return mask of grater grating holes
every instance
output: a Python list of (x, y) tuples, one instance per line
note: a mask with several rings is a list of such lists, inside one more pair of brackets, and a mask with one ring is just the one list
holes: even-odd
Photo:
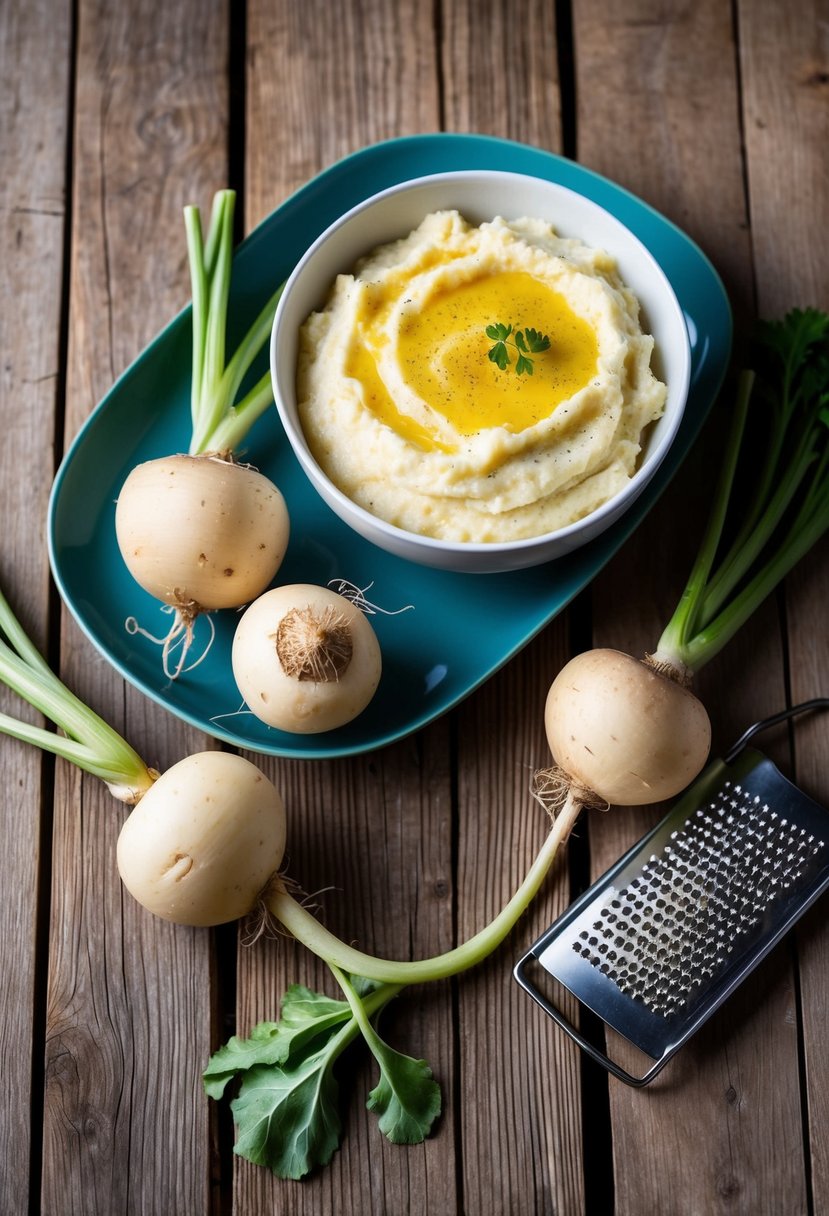
[(572, 948), (624, 992), (663, 1017), (678, 1013), (712, 984), (726, 968), (733, 951), (758, 929), (769, 906), (790, 894), (815, 867), (815, 859), (826, 843), (788, 820), (739, 783), (726, 782), (709, 804), (698, 809), (672, 834), (660, 854), (651, 854), (640, 873), (621, 890), (611, 889), (597, 919), (572, 942)]

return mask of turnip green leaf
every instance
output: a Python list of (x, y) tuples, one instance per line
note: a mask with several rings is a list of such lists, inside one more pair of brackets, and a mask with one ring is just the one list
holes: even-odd
[(316, 1167), (327, 1163), (338, 1147), (341, 1134), (341, 1123), (337, 1106), (338, 1090), (332, 1066), (346, 1043), (335, 1035), (331, 1040), (312, 1054), (284, 1067), (258, 1065), (245, 1074), (238, 1097), (230, 1105), (240, 1133), (233, 1152), (256, 1164), (266, 1166), (281, 1178), (300, 1179)]
[(367, 1107), (379, 1115), (380, 1130), (392, 1143), (418, 1144), (429, 1134), (431, 1127), (441, 1110), (441, 1089), (432, 1078), (432, 1071), (424, 1060), (418, 1060), (392, 1049), (378, 1037), (371, 1049), (381, 1068), (380, 1080), (368, 1096)]

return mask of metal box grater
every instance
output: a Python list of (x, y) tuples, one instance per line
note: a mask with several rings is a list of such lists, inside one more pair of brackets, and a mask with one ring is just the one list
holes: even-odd
[[(641, 1087), (651, 1081), (671, 1057), (715, 1011), (829, 885), (829, 812), (788, 781), (768, 758), (744, 745), (753, 734), (802, 710), (828, 706), (829, 700), (821, 699), (785, 711), (750, 728), (725, 759), (712, 762), (671, 811), (596, 882), (539, 938), (514, 969), (518, 982), (590, 1056), (627, 1084)], [(642, 1077), (632, 1076), (586, 1039), (532, 982), (527, 973), (537, 963), (582, 1003), (656, 1062)]]

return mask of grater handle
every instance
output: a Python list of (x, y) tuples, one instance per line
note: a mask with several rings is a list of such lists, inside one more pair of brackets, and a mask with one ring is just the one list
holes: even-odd
[(642, 1088), (655, 1078), (675, 1052), (676, 1047), (664, 1053), (643, 1076), (638, 1077), (628, 1072), (585, 1038), (583, 1034), (575, 1027), (558, 1007), (552, 1004), (527, 976), (527, 967), (530, 962), (538, 962), (536, 955), (530, 950), (514, 967), (514, 978), (532, 998), (577, 1044), (594, 1061), (615, 1077), (631, 1087)]
[(757, 722), (748, 728), (732, 747), (725, 757), (725, 764), (732, 764), (745, 747), (749, 740), (762, 731), (789, 719), (803, 712), (829, 708), (829, 697), (818, 697), (795, 705)]

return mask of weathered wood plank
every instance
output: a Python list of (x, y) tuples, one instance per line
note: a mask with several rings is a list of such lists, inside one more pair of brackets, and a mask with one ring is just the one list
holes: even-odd
[[(526, 947), (570, 901), (567, 866), (563, 857), (544, 893), (494, 959), (458, 986), (463, 1193), (466, 1209), (477, 1213), (579, 1211), (584, 1207), (579, 1062), (577, 1054), (512, 981), (511, 966)], [(546, 817), (528, 793), (532, 771), (550, 761), (543, 729), (543, 704), (553, 673), (567, 660), (567, 622), (564, 616), (459, 711), (458, 938), (469, 937), (498, 912), (518, 884), (547, 831)], [(472, 130), (527, 142), (556, 151), (561, 149), (561, 110), (554, 6), (537, 3), (511, 6), (460, 2), (443, 5), (442, 51), (445, 125), (450, 130)]]
[(689, 6), (673, 0), (626, 0), (611, 9), (595, 0), (582, 0), (574, 6), (573, 30), (576, 74), (578, 160), (607, 174), (645, 200), (664, 200), (664, 209), (715, 261), (738, 317), (747, 315), (753, 306), (746, 210), (740, 166), (739, 94), (729, 6), (715, 2)]
[[(821, 2), (786, 6), (744, 3), (738, 7), (747, 169), (759, 312), (766, 317), (781, 317), (791, 307), (817, 306), (829, 310), (829, 253), (826, 240), (826, 217), (829, 210), (829, 51), (827, 6)], [(829, 1005), (829, 943), (825, 904), (813, 913), (798, 934), (801, 1010), (814, 1211), (829, 1208), (829, 1147), (825, 1131), (829, 1118), (829, 1062), (825, 1048), (826, 1010)], [(792, 702), (826, 694), (829, 689), (829, 637), (826, 608), (829, 591), (829, 544), (824, 540), (787, 580), (785, 600)], [(794, 747), (797, 779), (817, 801), (829, 806), (826, 716), (797, 724)]]
[(561, 150), (561, 101), (557, 68), (556, 7), (541, 0), (527, 0), (514, 7), (494, 0), (472, 3), (468, 0), (450, 0), (441, 6), (442, 23), (441, 40), (444, 87), (444, 120), (447, 130), (479, 132), (527, 142), (555, 151)]
[[(200, 1091), (200, 1071), (210, 1051), (210, 935), (173, 927), (144, 914), (121, 889), (115, 865), (115, 842), (123, 817), (102, 786), (59, 765), (56, 778), (42, 1211), (47, 1212), (206, 1212), (210, 1183), (208, 1107)], [(209, 206), (212, 191), (226, 183), (227, 11), (225, 3), (100, 5), (91, 0), (79, 7), (66, 438), (71, 438), (115, 377), (189, 297), (181, 207), (190, 200)], [(123, 684), (67, 620), (64, 627), (62, 675), (73, 688), (128, 737), (151, 764), (161, 768), (204, 742)]]
[[(438, 119), (437, 73), (431, 10), (410, 0), (395, 6), (345, 3), (333, 11), (321, 0), (302, 5), (256, 1), (248, 5), (246, 215), (249, 228), (311, 176), (346, 153), (376, 140), (436, 128)], [(325, 890), (319, 901), (325, 921), (334, 931), (376, 953), (394, 957), (425, 956), (452, 946), (452, 910), (450, 760), (447, 727), (443, 725), (367, 759), (348, 762), (285, 762), (266, 766), (285, 795), (288, 808), (290, 871), (306, 891)], [(452, 1000), (448, 984), (404, 994), (384, 1023), (389, 1040), (406, 1052), (428, 1058), (443, 1089), (446, 1108), (435, 1135), (423, 1145), (408, 1148), (387, 1144), (363, 1106), (377, 1071), (361, 1051), (343, 1065), (344, 1143), (328, 1167), (301, 1184), (282, 1182), (240, 1160), (234, 1175), (234, 1211), (267, 1210), (297, 1213), (451, 1212), (455, 1210)], [(336, 986), (325, 968), (287, 941), (242, 950), (239, 957), (237, 1020), (240, 1034), (261, 1018), (274, 1017), (284, 988), (296, 980), (335, 994)]]
[[(52, 447), (57, 402), (64, 247), (66, 155), (71, 5), (20, 2), (5, 4), (0, 12), (0, 209), (0, 293), (5, 303), (0, 315), (0, 411), (4, 437), (0, 450), (0, 515), (4, 527), (0, 581), (17, 614), (41, 649), (46, 648), (48, 568), (43, 536), (48, 489), (53, 474)], [(32, 1149), (29, 1111), (32, 1094), (33, 1047), (38, 1067), (42, 1048), (34, 1039), (42, 1012), (36, 1008), (38, 884), (48, 877), (48, 863), (40, 854), (41, 816), (49, 789), (43, 785), (41, 758), (34, 750), (4, 737), (1, 743), (5, 796), (0, 803), (0, 838), (3, 842), (4, 876), (0, 889), (0, 925), (5, 975), (0, 998), (0, 1056), (4, 1063), (3, 1101), (0, 1110), (0, 1211), (27, 1211), (31, 1176), (38, 1164)], [(4, 688), (0, 703), (3, 712), (30, 716)]]
[[(740, 152), (739, 98), (730, 10), (719, 3), (661, 5), (639, 0), (613, 8), (588, 2), (575, 8), (579, 158), (632, 188), (687, 229), (711, 256), (724, 278), (740, 319), (751, 313), (752, 286)], [(805, 1194), (797, 1073), (797, 1032), (793, 1012), (793, 976), (784, 956), (777, 956), (733, 1000), (646, 1094), (610, 1083), (617, 1211), (634, 1213), (658, 1208), (679, 1195), (686, 1211), (803, 1211)], [(695, 455), (648, 522), (594, 587), (595, 641), (640, 653), (654, 646), (695, 549), (710, 484), (710, 461), (722, 431), (716, 417), (707, 429), (700, 454)], [(712, 712), (715, 752), (720, 752), (747, 723), (783, 704), (784, 688), (780, 631), (774, 607), (769, 605), (698, 680), (698, 691)], [(654, 810), (640, 814), (618, 812), (590, 824), (593, 871), (600, 874), (660, 813)], [(620, 1042), (611, 1046), (629, 1067), (640, 1066)]]
[[(461, 1125), (465, 1204), (476, 1213), (527, 1212), (579, 1212), (584, 1210), (580, 1060), (577, 1051), (516, 985), (511, 974), (515, 961), (571, 902), (567, 857), (564, 849), (538, 898), (498, 953), (459, 985)], [(518, 886), (550, 827), (547, 816), (528, 792), (532, 773), (550, 763), (543, 725), (544, 702), (553, 674), (567, 661), (566, 634), (560, 622), (550, 628), (461, 709), (459, 733), (458, 937), (467, 939), (498, 913)]]
[(301, 4), (252, 0), (249, 6), (247, 28), (248, 91), (247, 102), (246, 221), (250, 229), (287, 196), (323, 168), (360, 147), (389, 138), (438, 128), (436, 51), (431, 8), (414, 0), (368, 5), (351, 0), (332, 10), (326, 0), (310, 0)]
[(825, 150), (829, 119), (827, 67), (826, 3), (810, 0), (789, 6), (776, 5), (770, 0), (738, 4), (747, 175), (759, 310), (774, 315), (790, 307), (809, 304), (827, 307), (825, 222), (829, 172)]

